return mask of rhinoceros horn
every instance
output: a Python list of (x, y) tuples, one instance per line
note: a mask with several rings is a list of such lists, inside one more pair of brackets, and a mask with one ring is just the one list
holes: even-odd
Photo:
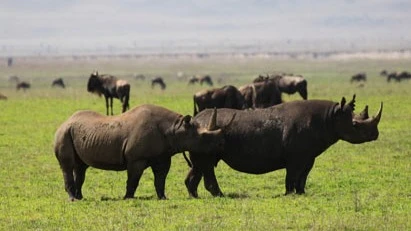
[(359, 114), (360, 118), (362, 118), (364, 120), (369, 118), (368, 107), (368, 105), (366, 105), (363, 111)]
[(208, 127), (209, 132), (210, 131), (213, 131), (218, 129), (216, 125), (217, 111), (216, 107), (215, 109), (214, 107), (213, 113), (212, 113)]

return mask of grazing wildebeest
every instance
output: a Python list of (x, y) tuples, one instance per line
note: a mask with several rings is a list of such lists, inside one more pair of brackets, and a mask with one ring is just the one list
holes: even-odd
[(352, 76), (350, 80), (351, 83), (356, 82), (364, 81), (364, 83), (367, 79), (366, 73), (362, 72), (363, 73), (358, 73)]
[(244, 98), (236, 87), (229, 85), (223, 87), (214, 89), (206, 90), (201, 91), (196, 93), (193, 98), (194, 108), (194, 115), (203, 110), (207, 108), (223, 108), (244, 109), (245, 103)]
[[(316, 158), (328, 148), (339, 140), (343, 140), (353, 144), (358, 144), (375, 140), (379, 137), (378, 125), (382, 112), (382, 103), (376, 116), (371, 118), (366, 115), (354, 116), (355, 96), (348, 104), (343, 96), (341, 103), (323, 100), (310, 100), (292, 101), (264, 109), (247, 110), (217, 109), (218, 113), (217, 127), (223, 124), (235, 114), (237, 115), (230, 124), (223, 129), (224, 137), (224, 146), (222, 152), (209, 153), (205, 152), (190, 152), (190, 158), (192, 167), (187, 176), (185, 183), (189, 193), (192, 197), (197, 197), (197, 187), (203, 176), (205, 187), (213, 196), (222, 196), (214, 171), (214, 167), (221, 160), (237, 171), (253, 174), (262, 174), (285, 168), (286, 172), (285, 182), (286, 194), (294, 193), (301, 194), (305, 193), (306, 180)], [(204, 126), (212, 111), (207, 109), (194, 116), (194, 120)]]
[(411, 79), (411, 73), (407, 72), (408, 71), (404, 71), (402, 72), (393, 72), (386, 75), (387, 77), (387, 82), (390, 82), (392, 79), (398, 82), (402, 82), (400, 81), (405, 80)]
[(396, 82), (400, 82), (402, 80), (398, 77), (397, 72), (392, 72), (386, 75), (387, 77), (387, 82), (390, 82), (392, 79), (398, 81)]
[(189, 80), (188, 85), (194, 85), (194, 84), (199, 82), (199, 80), (196, 76), (192, 76)]
[(253, 83), (269, 81), (275, 81), (281, 93), (293, 94), (297, 92), (298, 92), (303, 99), (306, 100), (308, 92), (307, 91), (307, 82), (302, 76), (298, 75), (280, 75), (276, 75), (266, 76), (260, 75), (256, 78), (253, 81)]
[(7, 97), (4, 95), (0, 93), (0, 100), (7, 100)]
[(151, 82), (151, 86), (153, 89), (155, 85), (159, 85), (163, 91), (164, 90), (166, 89), (166, 85), (162, 77), (156, 77), (152, 79)]
[(201, 77), (199, 81), (200, 81), (200, 85), (204, 85), (202, 84), (205, 83), (209, 85), (209, 86), (213, 86), (213, 82), (210, 76), (208, 75), (204, 75), (206, 76)]
[[(98, 72), (93, 72), (90, 76), (88, 81), (87, 88), (88, 92), (94, 93), (100, 96), (104, 95), (105, 100), (106, 104), (106, 114), (109, 115), (109, 105), (111, 108), (111, 115), (113, 115), (113, 98), (117, 98), (121, 101), (122, 105), (122, 112), (124, 113), (129, 107), (130, 84), (124, 80), (120, 80), (115, 77), (111, 75), (99, 75)], [(110, 105), (108, 104), (110, 99)]]
[(20, 81), (22, 82), (18, 82), (16, 86), (17, 91), (18, 90), (23, 89), (23, 91), (24, 91), (30, 88), (31, 86), (31, 84), (24, 81)]
[(240, 93), (243, 95), (245, 102), (245, 108), (264, 108), (268, 107), (282, 103), (282, 98), (281, 93), (275, 81), (262, 81), (264, 82), (259, 82), (246, 85), (239, 88)]
[(384, 71), (383, 69), (380, 73), (380, 76), (387, 76), (388, 75), (388, 71), (384, 69)]
[(127, 184), (125, 198), (133, 198), (141, 176), (147, 167), (151, 167), (154, 174), (154, 183), (158, 199), (165, 199), (165, 182), (171, 163), (171, 158), (174, 154), (186, 151), (208, 151), (220, 150), (223, 144), (223, 138), (221, 129), (216, 129), (215, 125), (216, 117), (216, 111), (210, 115), (209, 122), (206, 126), (199, 126), (189, 115), (184, 116), (162, 107), (151, 105), (142, 105), (120, 115), (108, 117), (92, 111), (79, 111), (74, 114), (56, 130), (54, 150), (64, 176), (65, 189), (69, 195), (70, 200), (82, 199), (82, 186), (84, 182), (86, 169), (90, 166), (98, 169), (120, 171), (127, 170)]
[(58, 87), (65, 88), (65, 86), (64, 82), (62, 78), (58, 78), (54, 80), (53, 81), (51, 85), (53, 87)]

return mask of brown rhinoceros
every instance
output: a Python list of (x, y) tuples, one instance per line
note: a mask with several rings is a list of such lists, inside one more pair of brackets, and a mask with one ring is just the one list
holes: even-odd
[[(224, 146), (221, 152), (190, 152), (192, 168), (188, 174), (185, 182), (190, 195), (197, 198), (197, 187), (202, 177), (204, 177), (204, 186), (215, 196), (222, 196), (214, 171), (214, 167), (221, 160), (237, 171), (254, 174), (262, 174), (285, 168), (286, 172), (285, 185), (287, 194), (293, 193), (304, 194), (307, 177), (314, 164), (315, 159), (328, 148), (339, 140), (343, 140), (353, 144), (358, 144), (376, 140), (379, 135), (378, 126), (382, 113), (382, 102), (380, 109), (375, 117), (368, 117), (368, 107), (359, 115), (353, 114), (354, 108), (355, 96), (348, 104), (343, 96), (340, 103), (323, 100), (308, 100), (288, 102), (268, 108), (251, 110), (218, 109), (217, 127), (236, 114), (235, 118), (230, 125), (223, 128), (224, 138)], [(210, 109), (206, 109), (195, 116), (193, 120), (204, 125), (211, 114)]]
[(174, 154), (186, 151), (204, 151), (211, 152), (219, 149), (223, 143), (223, 137), (220, 129), (215, 129), (216, 112), (211, 115), (209, 126), (201, 126), (192, 120), (191, 115), (184, 116), (162, 107), (151, 105), (142, 105), (120, 115), (110, 117), (91, 111), (78, 111), (59, 127), (55, 135), (54, 151), (64, 175), (65, 189), (69, 195), (70, 200), (83, 199), (81, 188), (84, 182), (86, 169), (90, 166), (98, 169), (119, 171), (127, 170), (127, 184), (125, 198), (133, 198), (143, 171), (148, 167), (152, 168), (154, 175), (154, 183), (158, 198), (162, 200), (166, 198), (164, 191), (166, 178), (171, 164), (171, 158)]

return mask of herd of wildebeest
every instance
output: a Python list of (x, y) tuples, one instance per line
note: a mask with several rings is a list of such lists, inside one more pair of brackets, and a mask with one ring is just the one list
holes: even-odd
[[(90, 76), (87, 85), (88, 92), (104, 96), (106, 104), (106, 116), (89, 110), (76, 112), (58, 128), (55, 135), (54, 152), (63, 173), (65, 188), (71, 201), (83, 199), (82, 188), (87, 168), (92, 167), (105, 170), (127, 171), (126, 192), (124, 198), (133, 198), (143, 172), (146, 168), (151, 167), (154, 175), (154, 186), (159, 199), (165, 199), (165, 181), (171, 165), (172, 155), (182, 153), (188, 164), (188, 172), (185, 182), (189, 195), (194, 198), (198, 197), (197, 188), (202, 178), (205, 188), (214, 196), (223, 196), (214, 171), (219, 161), (223, 161), (233, 169), (244, 173), (261, 174), (286, 168), (285, 187), (285, 194), (305, 194), (306, 180), (317, 156), (339, 140), (343, 140), (353, 144), (375, 141), (379, 137), (378, 125), (381, 118), (383, 106), (382, 101), (378, 112), (373, 116), (369, 116), (367, 106), (358, 114), (354, 112), (356, 96), (348, 100), (344, 97), (338, 102), (308, 99), (307, 80), (301, 75), (273, 74), (260, 75), (250, 84), (237, 88), (231, 85), (204, 90), (193, 95), (194, 115), (183, 115), (160, 106), (146, 104), (129, 109), (130, 83), (110, 75), (101, 75), (95, 70)], [(209, 75), (200, 78), (194, 77), (189, 80), (188, 84), (202, 83), (213, 87), (213, 81)], [(281, 97), (282, 93), (292, 94), (298, 92), (303, 100), (283, 102)], [(122, 113), (113, 116), (113, 98), (118, 98), (122, 103)], [(165, 90), (167, 85), (160, 76), (151, 80), (151, 87), (158, 85)], [(352, 77), (351, 81), (366, 81), (366, 76), (364, 72)], [(65, 87), (63, 79), (59, 78), (52, 82), (52, 86)], [(408, 79), (409, 75), (399, 74), (400, 78)], [(391, 76), (385, 71), (384, 76)], [(137, 78), (145, 78), (140, 74)], [(389, 81), (394, 77), (387, 77)]]

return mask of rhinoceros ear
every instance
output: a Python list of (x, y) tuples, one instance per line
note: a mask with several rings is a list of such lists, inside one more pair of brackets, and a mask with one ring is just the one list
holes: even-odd
[(353, 98), (348, 104), (352, 109), (353, 112), (355, 108), (355, 99), (356, 95), (354, 93)]
[(187, 115), (183, 117), (182, 121), (184, 122), (184, 126), (185, 126), (189, 125), (192, 118), (190, 115)]
[(341, 110), (345, 105), (346, 101), (345, 97), (342, 97), (342, 99), (340, 104)]

